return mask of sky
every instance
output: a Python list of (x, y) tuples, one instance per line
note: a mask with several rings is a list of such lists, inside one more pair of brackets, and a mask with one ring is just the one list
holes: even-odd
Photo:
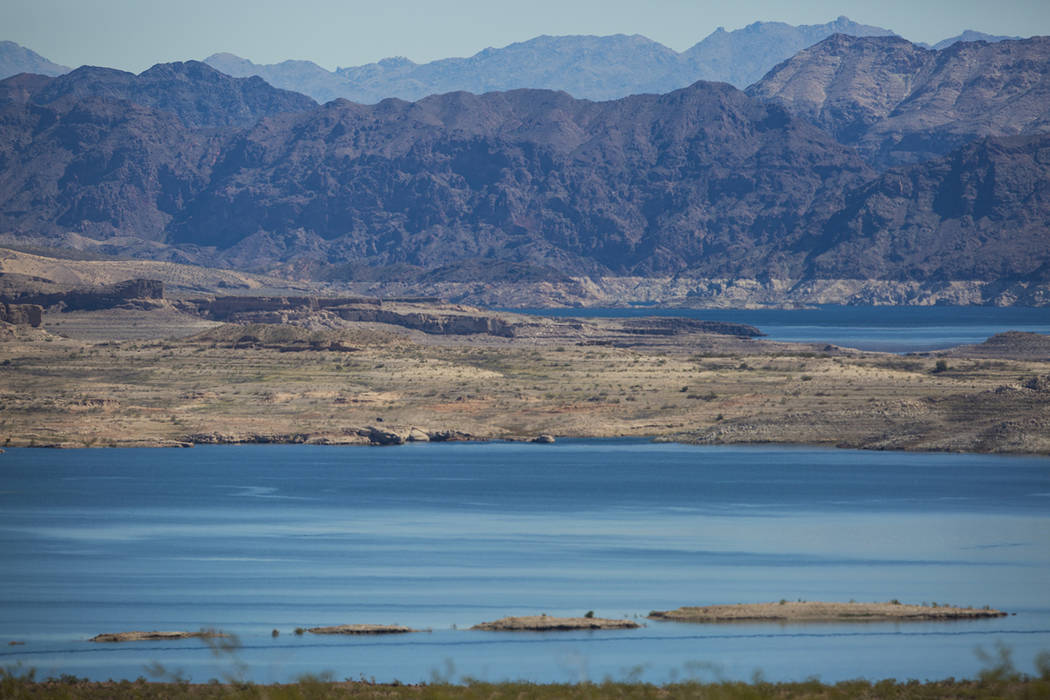
[(544, 34), (642, 34), (681, 52), (721, 26), (732, 31), (755, 21), (780, 21), (792, 24), (822, 24), (843, 14), (858, 22), (889, 28), (909, 40), (931, 44), (967, 29), (1006, 35), (1050, 35), (1050, 0), (798, 0), (794, 2), (767, 0), (702, 1), (683, 0), (283, 0), (1, 0), (0, 5), (0, 40), (12, 40), (58, 63), (74, 67), (85, 64), (106, 66), (139, 72), (158, 62), (199, 59), (224, 50), (263, 64), (290, 59), (309, 59), (328, 69), (364, 64), (395, 55), (421, 62), (453, 56), (469, 56), (486, 47), (498, 47)]

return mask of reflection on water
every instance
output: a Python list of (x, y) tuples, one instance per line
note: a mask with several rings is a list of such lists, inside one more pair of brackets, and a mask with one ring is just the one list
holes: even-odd
[[(746, 679), (758, 667), (771, 679), (973, 676), (981, 667), (972, 650), (1005, 640), (1025, 670), (1039, 649), (1050, 649), (1050, 520), (1044, 495), (1050, 492), (1050, 460), (966, 455), (871, 453), (796, 448), (692, 447), (631, 440), (592, 440), (539, 445), (418, 445), (387, 449), (286, 446), (198, 447), (191, 450), (10, 450), (0, 461), (7, 494), (0, 494), (0, 638), (28, 643), (0, 651), (0, 665), (21, 661), (41, 670), (98, 677), (138, 677), (151, 660), (183, 669), (197, 681), (224, 675), (220, 662), (198, 641), (98, 646), (84, 641), (100, 631), (218, 627), (239, 634), (238, 658), (254, 681), (280, 680), (331, 669), (338, 678), (363, 674), (383, 680), (426, 680), (450, 658), (460, 674), (489, 679), (569, 680), (583, 672), (598, 680), (644, 664), (643, 678), (664, 682), (697, 662), (717, 662), (727, 677)], [(989, 604), (1018, 614), (1002, 619), (950, 623), (703, 626), (656, 622), (636, 631), (528, 635), (470, 632), (470, 625), (510, 614), (637, 616), (685, 604), (768, 601), (784, 598)], [(294, 628), (351, 622), (397, 623), (431, 631), (398, 638), (296, 637)]]

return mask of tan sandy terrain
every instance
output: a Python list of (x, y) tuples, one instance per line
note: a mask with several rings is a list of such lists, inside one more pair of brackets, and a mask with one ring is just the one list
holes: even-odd
[(624, 619), (614, 619), (579, 617), (552, 617), (544, 615), (507, 617), (494, 621), (481, 623), (472, 627), (471, 630), (496, 631), (560, 631), (610, 629), (634, 629), (640, 627), (638, 623)]
[(669, 611), (654, 611), (649, 614), (649, 619), (699, 623), (771, 621), (787, 622), (848, 621), (910, 621), (950, 620), (1003, 617), (1008, 613), (988, 608), (981, 609), (946, 606), (907, 605), (894, 602), (882, 603), (835, 602), (783, 601), (778, 603), (769, 603), (699, 606), (688, 606)]
[(86, 287), (104, 285), (135, 278), (157, 279), (163, 282), (169, 291), (186, 294), (219, 288), (233, 290), (228, 293), (246, 292), (259, 293), (274, 289), (306, 289), (306, 285), (302, 285), (282, 279), (242, 272), (175, 263), (147, 260), (85, 260), (57, 258), (20, 251), (0, 246), (0, 272), (47, 280), (53, 283), (70, 287)]
[[(325, 311), (284, 323), (222, 324), (172, 308), (45, 313), (43, 328), (0, 327), (0, 446), (111, 446), (254, 442), (303, 442), (323, 444), (391, 444), (419, 440), (648, 436), (702, 444), (789, 443), (861, 448), (1050, 454), (1050, 358), (1041, 352), (1043, 336), (1014, 338), (943, 357), (867, 353), (818, 344), (789, 344), (651, 324), (628, 327), (622, 321), (522, 320), (520, 315), (496, 314), (500, 333), (435, 334), (386, 323), (348, 321)], [(473, 322), (480, 310), (454, 306), (430, 311), (444, 323)], [(398, 318), (413, 319), (422, 311), (409, 305), (383, 305)]]

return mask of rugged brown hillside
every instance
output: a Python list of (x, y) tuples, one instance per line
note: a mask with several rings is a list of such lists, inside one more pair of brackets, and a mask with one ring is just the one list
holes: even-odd
[[(53, 80), (11, 79), (0, 84), (0, 243), (53, 247), (69, 245), (102, 254), (177, 261), (354, 284), (357, 293), (466, 296), (493, 285), (518, 284), (514, 303), (534, 303), (525, 297), (593, 301), (598, 284), (619, 300), (664, 298), (663, 288), (682, 299), (735, 286), (734, 299), (774, 301), (796, 289), (826, 289), (797, 299), (823, 303), (855, 298), (854, 280), (889, 281), (879, 296), (888, 300), (941, 299), (937, 290), (958, 281), (965, 287), (942, 298), (1043, 304), (1050, 262), (1047, 137), (1040, 135), (976, 142), (902, 170), (879, 173), (829, 133), (779, 104), (756, 99), (723, 83), (698, 83), (676, 92), (596, 103), (545, 90), (438, 95), (413, 103), (389, 99), (371, 107), (339, 100), (304, 111), (279, 111), (250, 125), (201, 127), (172, 104), (188, 104), (234, 118), (243, 104), (236, 98), (226, 113), (213, 75), (179, 66), (149, 70), (178, 84), (171, 104), (151, 97), (167, 79), (107, 74), (150, 106), (103, 95), (96, 72), (81, 71)], [(872, 128), (893, 119), (919, 91), (890, 109), (903, 92), (880, 88), (869, 101)], [(904, 61), (928, 55), (902, 43)], [(1016, 105), (1029, 105), (1033, 88)]]
[(208, 162), (214, 155), (214, 138), (190, 132), (175, 115), (119, 100), (96, 97), (81, 98), (64, 97), (48, 105), (12, 102), (0, 104), (0, 231), (26, 231), (45, 235), (73, 231), (96, 238), (123, 236), (156, 241), (163, 240), (173, 215), (204, 185)]
[(922, 48), (898, 37), (855, 37), (836, 34), (780, 64), (747, 90), (751, 96), (781, 104), (794, 113), (813, 120), (844, 143), (855, 146), (871, 162), (883, 166), (917, 162), (941, 155), (978, 138), (1050, 131), (1050, 37), (998, 42), (957, 42), (940, 51)]
[(859, 158), (813, 127), (724, 84), (700, 83), (666, 95), (644, 95), (603, 103), (575, 100), (561, 92), (524, 90), (478, 96), (463, 93), (435, 96), (413, 104), (389, 99), (371, 108), (339, 100), (309, 113), (271, 119), (238, 136), (224, 150), (207, 188), (170, 228), (172, 241), (232, 248), (233, 260), (276, 260), (316, 250), (333, 262), (366, 260), (383, 265), (406, 263), (430, 268), (482, 257), (541, 264), (563, 272), (652, 274), (700, 267), (739, 275), (793, 263), (782, 249), (797, 233), (813, 202), (833, 202), (838, 194), (870, 176)]
[(1050, 209), (1050, 133), (1000, 139), (988, 138), (965, 147), (935, 161), (890, 171), (847, 197), (847, 205), (826, 222), (821, 239), (813, 244), (809, 257), (807, 277), (821, 278), (830, 275), (867, 279), (936, 280), (1023, 279), (1044, 283), (1050, 280), (1050, 236), (1047, 229), (1047, 213)]

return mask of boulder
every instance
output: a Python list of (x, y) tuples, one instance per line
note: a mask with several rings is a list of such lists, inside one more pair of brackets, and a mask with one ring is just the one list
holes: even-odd
[(400, 445), (406, 443), (406, 435), (396, 431), (379, 428), (374, 426), (370, 426), (364, 429), (364, 434), (369, 440), (371, 444), (383, 446), (390, 445)]
[(428, 433), (416, 427), (412, 427), (407, 434), (406, 439), (409, 442), (430, 442), (430, 437)]

